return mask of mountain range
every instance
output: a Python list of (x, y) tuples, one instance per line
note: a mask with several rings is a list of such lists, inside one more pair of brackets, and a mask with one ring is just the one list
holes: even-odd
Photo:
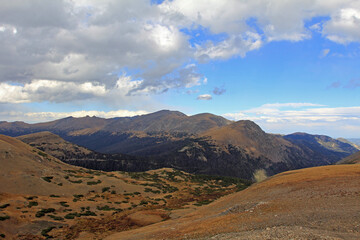
[[(71, 117), (50, 122), (31, 124), (21, 122), (0, 122), (0, 133), (12, 136), (17, 136), (45, 131), (49, 132), (20, 138), (27, 143), (35, 144), (45, 151), (54, 151), (45, 146), (51, 144), (51, 138), (61, 142), (60, 137), (72, 144), (80, 145), (73, 148), (62, 156), (56, 155), (60, 160), (81, 166), (110, 171), (115, 170), (138, 171), (167, 167), (183, 170), (191, 173), (232, 176), (251, 179), (256, 170), (263, 169), (270, 175), (292, 169), (332, 164), (358, 151), (352, 144), (325, 136), (302, 133), (296, 133), (283, 136), (266, 133), (254, 122), (245, 120), (235, 122), (216, 115), (206, 113), (189, 116), (177, 111), (165, 110), (153, 113), (134, 117), (127, 117), (107, 119), (92, 117), (75, 118)], [(36, 142), (31, 142), (36, 137)], [(45, 144), (39, 146), (39, 142)], [(51, 148), (55, 148), (53, 143)]]

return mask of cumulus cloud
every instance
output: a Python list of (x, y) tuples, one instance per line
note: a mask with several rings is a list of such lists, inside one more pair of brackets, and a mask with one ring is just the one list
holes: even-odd
[(78, 118), (88, 116), (94, 116), (104, 118), (126, 117), (130, 117), (140, 115), (148, 114), (149, 112), (141, 110), (137, 111), (121, 110), (117, 110), (115, 111), (107, 111), (109, 112), (101, 111), (85, 111), (63, 112), (34, 112), (12, 111), (6, 111), (0, 112), (0, 117), (4, 120), (11, 121), (20, 120), (27, 122), (42, 122), (55, 120), (68, 117), (70, 116)]
[(227, 59), (234, 56), (238, 56), (245, 57), (246, 53), (252, 50), (259, 49), (262, 45), (262, 40), (260, 35), (256, 33), (252, 32), (246, 32), (245, 34), (236, 36), (232, 36), (228, 39), (216, 44), (210, 41), (206, 45), (202, 46), (197, 46), (197, 50), (195, 53), (196, 58), (203, 62), (213, 59)]
[(48, 101), (53, 102), (66, 102), (79, 99), (85, 99), (105, 95), (107, 92), (104, 85), (100, 85), (95, 83), (88, 82), (82, 83), (67, 82), (51, 80), (34, 80), (29, 83), (27, 83), (22, 86), (17, 85), (13, 85), (6, 83), (0, 83), (0, 103), (13, 103), (36, 102)]
[(223, 116), (233, 120), (241, 120), (246, 119), (254, 121), (266, 130), (266, 131), (276, 133), (289, 133), (301, 131), (319, 134), (326, 134), (338, 137), (342, 136), (347, 137), (351, 136), (358, 137), (353, 131), (354, 129), (358, 129), (360, 124), (360, 106), (348, 107), (342, 107), (330, 108), (319, 104), (303, 103), (287, 103), (279, 104), (275, 104), (266, 104), (260, 107), (241, 111), (236, 113), (228, 113), (223, 115)]
[[(131, 77), (133, 86), (127, 94), (154, 94), (161, 93), (173, 88), (186, 88), (206, 84), (207, 78), (198, 71), (197, 64), (213, 60), (224, 60), (234, 57), (245, 57), (248, 52), (256, 50), (272, 41), (300, 41), (311, 38), (312, 31), (317, 31), (330, 40), (342, 44), (360, 41), (360, 4), (357, 0), (281, 1), (259, 0), (247, 1), (229, 0), (225, 1), (191, 0), (181, 0), (165, 1), (160, 4), (151, 4), (149, 0), (126, 1), (107, 0), (101, 1), (90, 0), (76, 1), (65, 1), (61, 0), (47, 1), (33, 0), (27, 1), (13, 0), (2, 3), (0, 10), (0, 81), (4, 84), (2, 88), (16, 93), (16, 97), (8, 102), (46, 101), (46, 97), (34, 97), (20, 86), (31, 85), (38, 79), (45, 79), (59, 83), (67, 82), (76, 88), (86, 83), (92, 83), (94, 89), (101, 86), (104, 91), (112, 91), (118, 84), (118, 79), (124, 74)], [(205, 29), (210, 33), (203, 42), (192, 42), (194, 36), (185, 32), (200, 28)], [(83, 99), (85, 95), (103, 98), (104, 94), (84, 93), (81, 90), (79, 95), (74, 94), (69, 99), (76, 98)], [(330, 18), (307, 27), (305, 23), (318, 16)], [(62, 95), (61, 88), (57, 88), (59, 94), (51, 87), (53, 95)], [(215, 40), (215, 34), (220, 34), (224, 37)], [(324, 57), (329, 53), (323, 52)]]
[[(25, 4), (16, 1), (12, 1), (1, 8), (0, 24), (1, 34), (0, 80), (8, 82), (28, 83), (35, 79), (48, 79), (60, 81), (85, 82), (100, 82), (108, 87), (115, 84), (119, 73), (128, 72), (135, 78), (144, 80), (139, 90), (151, 85), (161, 90), (168, 87), (188, 87), (195, 78), (196, 66), (190, 71), (183, 69), (191, 54), (187, 38), (171, 21), (165, 19), (158, 6), (149, 4), (146, 0), (132, 1), (55, 1), (45, 2), (33, 0)], [(174, 83), (170, 83), (170, 75), (175, 72), (181, 74), (181, 78), (172, 79)], [(159, 79), (164, 79), (168, 83), (163, 86), (159, 86)], [(6, 33), (17, 29), (17, 34)], [(187, 72), (191, 76), (184, 76)]]
[(202, 94), (204, 95), (199, 95), (197, 98), (197, 100), (212, 100), (212, 96), (209, 94)]
[(360, 26), (360, 3), (350, 5), (354, 7), (340, 9), (332, 14), (331, 20), (324, 24), (324, 32), (330, 40), (338, 43), (345, 44), (351, 42), (356, 42), (360, 41), (360, 34), (359, 30)]

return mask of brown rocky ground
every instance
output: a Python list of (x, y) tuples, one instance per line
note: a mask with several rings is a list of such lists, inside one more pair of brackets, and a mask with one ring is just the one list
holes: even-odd
[(108, 236), (105, 240), (124, 239), (360, 239), (360, 165), (337, 165), (312, 168), (286, 172), (276, 175), (241, 192), (224, 197), (217, 201), (180, 218), (148, 226), (138, 229), (115, 234)]

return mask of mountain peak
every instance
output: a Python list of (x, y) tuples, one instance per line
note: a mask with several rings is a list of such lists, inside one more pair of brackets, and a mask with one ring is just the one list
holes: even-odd
[(147, 115), (162, 116), (170, 115), (181, 116), (187, 116), (187, 115), (179, 111), (165, 110), (161, 110), (156, 112), (154, 112)]

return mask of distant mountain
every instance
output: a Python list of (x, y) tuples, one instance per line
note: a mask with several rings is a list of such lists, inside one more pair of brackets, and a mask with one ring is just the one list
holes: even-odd
[(330, 137), (322, 135), (313, 135), (305, 133), (295, 133), (288, 135), (284, 136), (285, 139), (301, 147), (307, 154), (311, 155), (315, 161), (319, 161), (326, 160), (330, 164), (334, 164), (341, 159), (350, 155), (358, 151), (358, 149), (348, 143), (334, 139)]
[(360, 151), (357, 152), (343, 159), (336, 163), (339, 164), (360, 164)]
[(345, 139), (357, 145), (358, 146), (360, 146), (360, 138), (348, 138), (350, 139)]
[[(284, 136), (265, 133), (258, 125), (251, 121), (242, 121), (234, 122), (227, 120), (222, 117), (206, 113), (192, 116), (187, 116), (181, 112), (164, 110), (155, 113), (133, 117), (105, 119), (94, 117), (75, 118), (71, 117), (50, 122), (37, 124), (28, 124), (20, 122), (11, 123), (5, 122), (0, 122), (0, 133), (8, 134), (14, 136), (42, 131), (49, 131), (60, 136), (49, 135), (50, 133), (21, 137), (24, 141), (52, 154), (66, 162), (81, 166), (97, 169), (107, 170), (140, 171), (165, 167), (169, 167), (186, 171), (190, 173), (232, 176), (251, 179), (255, 170), (260, 169), (265, 169), (269, 175), (292, 169), (332, 164), (357, 151), (355, 147), (348, 143), (325, 136), (297, 133)], [(60, 141), (59, 136), (64, 139)], [(74, 143), (79, 146), (70, 145)]]
[(63, 137), (68, 135), (71, 136), (75, 136), (93, 134), (97, 132), (108, 132), (106, 133), (121, 132), (175, 132), (198, 133), (214, 128), (226, 125), (232, 122), (222, 117), (211, 114), (200, 114), (192, 116), (188, 116), (180, 112), (176, 111), (163, 110), (150, 114), (132, 117), (123, 117), (107, 119), (85, 116), (87, 117), (75, 118), (71, 117), (49, 122), (33, 124), (29, 124), (22, 122), (15, 122), (11, 123), (7, 122), (0, 122), (0, 133), (11, 136), (16, 136), (43, 131), (50, 131)]
[(288, 157), (289, 157), (284, 150), (287, 149), (293, 148), (293, 150), (301, 150), (291, 143), (280, 136), (265, 133), (258, 125), (251, 121), (247, 120), (242, 120), (220, 128), (214, 129), (208, 131), (203, 133), (204, 136), (209, 136), (216, 141), (216, 142), (225, 146), (231, 145), (234, 146), (239, 146), (243, 149), (249, 154), (253, 155), (257, 157), (264, 156), (273, 162), (281, 162)]
[[(360, 146), (351, 141), (344, 138), (337, 138), (337, 140), (351, 145), (357, 149), (360, 150)], [(360, 144), (360, 141), (359, 142)]]

